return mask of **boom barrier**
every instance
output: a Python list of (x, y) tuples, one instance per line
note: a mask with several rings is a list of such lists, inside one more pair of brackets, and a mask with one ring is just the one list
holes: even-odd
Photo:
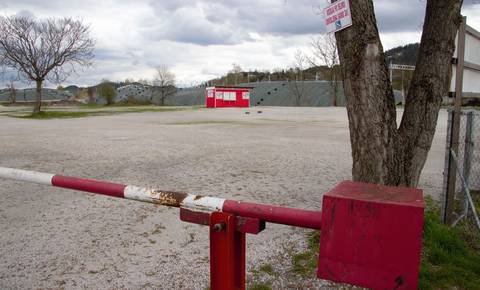
[(417, 289), (422, 236), (424, 204), (422, 191), (417, 189), (392, 187), (347, 181), (342, 182), (323, 196), (322, 212), (249, 202), (238, 201), (179, 192), (140, 187), (90, 179), (0, 167), (0, 178), (5, 178), (82, 191), (162, 205), (180, 208), (180, 220), (210, 226), (210, 269), (211, 289), (245, 289), (245, 268), (246, 234), (257, 234), (264, 230), (266, 222), (322, 230), (317, 276), (324, 279), (377, 289)]

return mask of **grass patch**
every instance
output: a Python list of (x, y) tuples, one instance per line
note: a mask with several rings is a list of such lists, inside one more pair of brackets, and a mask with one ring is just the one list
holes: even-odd
[(200, 120), (198, 121), (183, 121), (168, 123), (165, 124), (168, 125), (199, 125), (218, 124), (234, 124), (239, 122), (231, 121), (223, 121), (205, 120)]
[(250, 284), (250, 288), (249, 286), (248, 289), (255, 289), (259, 290), (268, 289), (272, 289), (272, 279), (276, 279), (278, 275), (275, 271), (273, 266), (269, 263), (268, 263), (261, 265), (257, 268), (250, 270), (253, 275), (252, 280), (246, 284)]
[(131, 113), (146, 112), (163, 112), (182, 111), (190, 109), (192, 109), (190, 107), (186, 108), (174, 107), (161, 107), (153, 106), (145, 107), (140, 106), (138, 107), (112, 107), (114, 108), (118, 108), (118, 110), (116, 109), (110, 110), (116, 113), (122, 113), (127, 112)]
[(70, 110), (48, 110), (42, 111), (38, 113), (30, 113), (26, 115), (10, 115), (11, 117), (15, 117), (27, 119), (47, 119), (70, 118), (77, 118), (95, 116), (101, 116), (118, 114), (125, 113), (131, 113), (154, 112), (165, 112), (187, 110), (187, 108), (171, 107), (155, 107), (151, 106), (147, 107), (143, 106), (135, 107), (123, 107), (102, 107), (102, 109), (94, 109), (98, 107), (78, 108)]
[(99, 104), (93, 103), (88, 103), (86, 104), (79, 104), (78, 107), (83, 108), (95, 109), (104, 107), (104, 106)]
[(477, 229), (467, 222), (458, 225), (454, 228), (449, 227), (441, 223), (439, 216), (439, 208), (431, 200), (427, 200), (427, 209), (425, 213), (424, 236), (419, 288), (422, 289), (480, 289), (480, 250), (479, 246), (480, 236)]
[(259, 271), (266, 273), (273, 276), (274, 274), (275, 276), (275, 272), (273, 266), (270, 264), (265, 264), (260, 266)]
[(307, 250), (303, 252), (293, 255), (292, 260), (293, 268), (293, 272), (304, 277), (311, 276), (315, 274), (317, 267), (319, 251), (320, 231), (313, 231), (308, 234), (308, 243)]
[(28, 115), (21, 116), (17, 116), (20, 118), (29, 119), (46, 119), (67, 118), (78, 118), (90, 116), (95, 116), (102, 115), (102, 112), (75, 111), (70, 112), (68, 111), (42, 111), (38, 113), (32, 113)]
[(255, 283), (248, 289), (251, 290), (270, 290), (272, 289), (270, 284), (266, 283)]

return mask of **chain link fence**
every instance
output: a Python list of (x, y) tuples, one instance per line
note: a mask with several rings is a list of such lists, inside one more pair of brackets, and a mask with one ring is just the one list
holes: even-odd
[[(463, 218), (475, 218), (478, 222), (478, 217), (475, 217), (475, 211), (472, 211), (468, 196), (471, 195), (470, 200), (479, 204), (480, 198), (480, 111), (474, 110), (462, 110), (460, 118), (460, 123), (458, 152), (454, 159), (457, 165), (455, 188), (454, 214), (455, 218), (454, 225)], [(447, 132), (445, 158), (445, 163), (443, 180), (442, 203), (442, 217), (444, 216), (446, 208), (448, 182), (452, 182), (449, 176), (449, 159), (451, 155), (450, 141), (451, 141), (452, 130), (453, 110), (449, 110)]]

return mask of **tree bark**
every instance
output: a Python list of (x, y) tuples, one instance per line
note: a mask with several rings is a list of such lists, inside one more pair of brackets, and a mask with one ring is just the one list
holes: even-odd
[(419, 54), (417, 59), (416, 66), (406, 98), (404, 114), (399, 129), (399, 143), (403, 145), (401, 154), (403, 161), (401, 170), (404, 178), (401, 183), (410, 186), (416, 186), (431, 146), (435, 131), (439, 111), (443, 97), (447, 95), (450, 75), (451, 59), (455, 49), (455, 38), (461, 19), (460, 12), (463, 0), (429, 0), (427, 4), (427, 11), (424, 24)]
[(40, 112), (41, 111), (42, 99), (42, 81), (40, 80), (36, 80), (36, 100), (33, 113), (35, 114)]
[(396, 181), (399, 164), (395, 157), (396, 123), (396, 115), (393, 92), (390, 83), (382, 45), (379, 37), (372, 0), (359, 0), (357, 1), (350, 1), (353, 26), (336, 33), (336, 37), (340, 62), (342, 68), (344, 89), (347, 100), (347, 106), (353, 162), (352, 174), (354, 180), (382, 184), (394, 184)]
[(432, 142), (442, 97), (446, 94), (450, 63), (454, 48), (454, 41), (460, 18), (461, 0), (428, 0), (420, 50), (415, 71), (406, 100), (406, 105), (400, 128), (397, 130), (395, 102), (382, 45), (378, 33), (372, 0), (350, 1), (353, 26), (336, 33), (336, 37), (343, 78), (344, 89), (347, 100), (347, 106), (353, 162), (352, 174), (354, 180), (382, 184), (416, 186)]

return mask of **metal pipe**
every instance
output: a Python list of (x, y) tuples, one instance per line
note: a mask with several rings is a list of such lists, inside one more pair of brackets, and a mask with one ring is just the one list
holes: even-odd
[(226, 200), (221, 198), (198, 195), (181, 192), (166, 191), (152, 188), (145, 188), (91, 179), (87, 179), (32, 171), (0, 167), (0, 177), (10, 179), (23, 181), (88, 192), (121, 198), (174, 207), (183, 207), (195, 211), (211, 212), (216, 211), (221, 211), (238, 215), (245, 217), (256, 218), (273, 223), (316, 229), (321, 229), (321, 212), (317, 211), (307, 210), (255, 203)]

